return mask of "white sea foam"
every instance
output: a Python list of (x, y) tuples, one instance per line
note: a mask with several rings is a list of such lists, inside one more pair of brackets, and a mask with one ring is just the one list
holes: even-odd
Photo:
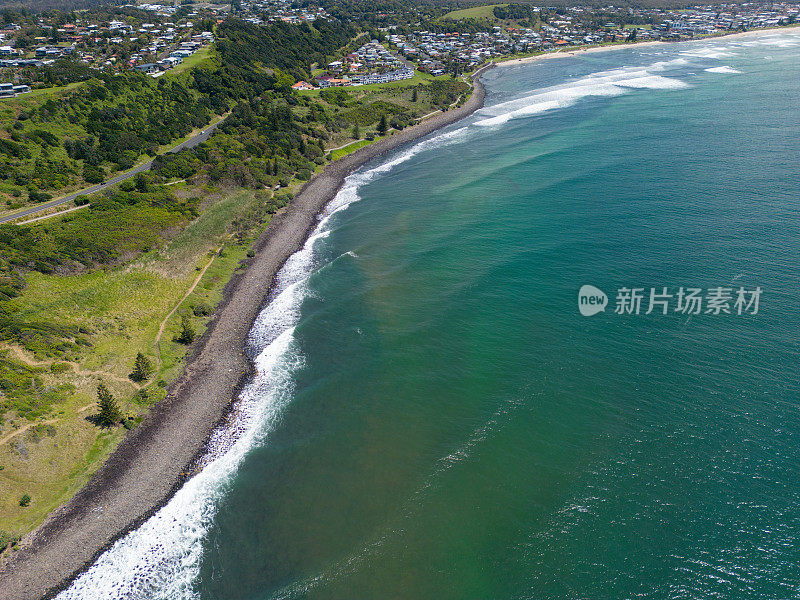
[(758, 45), (771, 46), (781, 48), (790, 48), (800, 46), (800, 40), (796, 37), (765, 37), (757, 40)]
[(247, 453), (264, 440), (280, 411), (291, 399), (293, 392), (293, 375), (303, 361), (295, 342), (294, 330), (307, 289), (307, 281), (314, 268), (314, 244), (328, 236), (330, 217), (359, 199), (358, 189), (378, 175), (386, 172), (423, 151), (456, 142), (464, 138), (468, 128), (463, 127), (422, 141), (372, 169), (358, 172), (349, 177), (338, 194), (327, 206), (315, 230), (301, 249), (290, 257), (278, 275), (272, 299), (259, 315), (250, 333), (249, 346), (261, 349), (255, 360), (256, 375), (241, 393), (236, 406), (226, 423), (212, 434), (206, 454), (199, 464), (203, 468), (184, 485), (166, 505), (140, 527), (119, 540), (67, 589), (57, 596), (58, 600), (94, 600), (100, 598), (122, 598), (133, 600), (188, 600), (197, 597), (192, 586), (199, 572), (203, 541), (213, 521), (218, 504)]
[(705, 69), (706, 72), (724, 74), (737, 74), (742, 72), (729, 66), (726, 65), (724, 66), (713, 67)]
[(664, 89), (679, 89), (687, 87), (687, 84), (682, 81), (677, 79), (653, 75), (638, 77), (633, 77), (615, 84), (616, 85), (627, 88), (635, 88), (659, 90)]
[(660, 61), (646, 67), (628, 67), (595, 73), (572, 82), (541, 90), (534, 94), (518, 99), (498, 104), (481, 110), (479, 114), (487, 116), (474, 124), (484, 127), (500, 125), (511, 119), (533, 115), (556, 109), (572, 106), (582, 98), (591, 97), (611, 97), (625, 94), (627, 89), (633, 88), (652, 89), (677, 89), (687, 87), (686, 83), (678, 79), (656, 74), (668, 68), (686, 64), (686, 59), (680, 58), (668, 61)]
[(735, 53), (730, 52), (728, 47), (705, 47), (701, 48), (697, 48), (680, 52), (682, 56), (701, 58), (720, 59), (735, 56)]

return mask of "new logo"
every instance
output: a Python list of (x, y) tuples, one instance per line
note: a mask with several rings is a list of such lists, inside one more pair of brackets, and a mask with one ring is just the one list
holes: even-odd
[(591, 316), (599, 312), (605, 311), (608, 301), (608, 297), (603, 291), (592, 285), (584, 285), (579, 289), (578, 299), (579, 311), (584, 316)]

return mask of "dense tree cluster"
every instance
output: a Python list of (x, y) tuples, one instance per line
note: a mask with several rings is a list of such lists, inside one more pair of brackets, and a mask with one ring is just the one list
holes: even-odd
[(497, 5), (493, 7), (493, 13), (496, 18), (504, 20), (511, 19), (518, 20), (531, 18), (533, 14), (532, 6), (523, 4), (510, 4), (506, 5)]
[(470, 89), (469, 85), (459, 80), (453, 79), (434, 80), (424, 89), (430, 99), (431, 103), (441, 108), (447, 107), (453, 103)]
[[(207, 123), (211, 113), (205, 100), (176, 81), (158, 80), (158, 85), (151, 84), (152, 79), (140, 74), (128, 73), (121, 76), (107, 76), (102, 80), (90, 81), (84, 94), (73, 94), (62, 106), (70, 123), (81, 125), (89, 135), (83, 138), (65, 140), (64, 145), (70, 158), (82, 160), (91, 165), (114, 161), (120, 169), (130, 168), (142, 153), (155, 154), (159, 146), (186, 135), (194, 129)], [(111, 104), (103, 102), (109, 97), (115, 99)], [(95, 102), (86, 102), (86, 96)]]
[(0, 138), (0, 182), (27, 190), (31, 202), (42, 201), (39, 190), (58, 190), (82, 178), (90, 184), (104, 180), (106, 172), (131, 168), (142, 154), (154, 155), (161, 146), (186, 135), (194, 129), (208, 123), (212, 112), (207, 98), (177, 81), (155, 80), (141, 74), (129, 72), (115, 76), (102, 74), (58, 98), (50, 98), (19, 113), (16, 120), (6, 128), (8, 139)]
[(357, 29), (352, 25), (331, 21), (320, 20), (315, 22), (313, 27), (307, 23), (299, 25), (277, 22), (267, 27), (259, 27), (238, 19), (228, 18), (218, 28), (218, 34), (221, 38), (217, 44), (220, 55), (227, 67), (247, 68), (260, 63), (269, 68), (277, 68), (290, 73), (297, 79), (308, 79), (311, 63), (326, 64), (326, 59), (348, 44), (357, 33)]
[(36, 87), (51, 87), (67, 85), (71, 83), (85, 81), (97, 76), (97, 71), (86, 64), (74, 60), (64, 59), (59, 59), (48, 65), (33, 67), (18, 68), (13, 71), (18, 83), (32, 85)]
[(158, 157), (153, 168), (155, 173), (166, 178), (186, 178), (201, 172), (214, 182), (223, 182), (250, 187), (272, 186), (279, 183), (286, 185), (294, 177), (308, 179), (318, 163), (322, 164), (324, 152), (321, 140), (325, 133), (306, 124), (294, 114), (284, 96), (270, 91), (263, 96), (239, 103), (211, 140), (193, 149)]

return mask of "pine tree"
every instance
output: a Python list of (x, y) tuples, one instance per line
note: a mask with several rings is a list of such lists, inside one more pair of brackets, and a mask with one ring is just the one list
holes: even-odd
[(148, 358), (140, 352), (138, 352), (135, 361), (134, 369), (130, 376), (133, 381), (141, 382), (149, 378), (153, 371), (153, 365), (149, 358)]
[(104, 427), (110, 427), (117, 423), (121, 417), (121, 413), (116, 401), (105, 385), (104, 383), (100, 383), (97, 390), (99, 412), (97, 420), (100, 425)]
[(412, 102), (415, 102), (415, 104), (418, 100), (418, 92), (417, 88), (414, 88), (412, 96)]
[(191, 344), (195, 337), (195, 332), (189, 320), (186, 316), (183, 316), (181, 322), (181, 330), (178, 336), (174, 338), (176, 342), (187, 345)]
[(359, 124), (355, 124), (352, 131), (352, 138), (357, 140), (361, 137), (360, 133), (360, 129), (358, 125)]
[(387, 133), (388, 129), (388, 125), (385, 113), (383, 116), (382, 114), (377, 130), (380, 135), (384, 135)]

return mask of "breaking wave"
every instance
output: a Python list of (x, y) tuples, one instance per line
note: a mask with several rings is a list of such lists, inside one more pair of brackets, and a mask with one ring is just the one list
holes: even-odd
[(686, 60), (681, 58), (670, 61), (661, 61), (646, 67), (630, 67), (598, 72), (569, 83), (541, 90), (536, 93), (523, 98), (502, 103), (481, 110), (479, 114), (489, 116), (474, 123), (483, 127), (499, 125), (515, 118), (524, 117), (571, 106), (581, 99), (588, 97), (612, 97), (624, 94), (631, 88), (660, 90), (686, 88), (687, 84), (681, 80), (657, 74), (668, 67), (686, 64)]
[(742, 72), (729, 66), (725, 65), (726, 66), (713, 67), (704, 69), (707, 72), (713, 73), (728, 74), (737, 74)]
[(707, 47), (703, 48), (697, 48), (680, 52), (682, 56), (714, 59), (725, 58), (735, 56), (735, 53), (730, 52), (727, 47)]

